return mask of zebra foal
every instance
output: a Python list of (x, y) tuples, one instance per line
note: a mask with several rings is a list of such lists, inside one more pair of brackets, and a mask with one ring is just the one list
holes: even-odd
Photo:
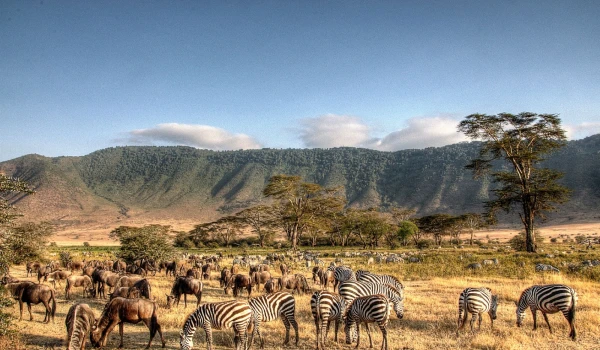
[(331, 321), (335, 321), (335, 341), (338, 342), (338, 331), (339, 327), (342, 323), (346, 308), (345, 300), (338, 294), (325, 291), (316, 291), (311, 297), (310, 305), (316, 328), (316, 339), (317, 343), (316, 348), (317, 350), (322, 349), (326, 341), (329, 328)]
[(371, 349), (373, 345), (368, 323), (377, 323), (381, 331), (383, 338), (381, 350), (388, 350), (387, 337), (387, 330), (386, 328), (391, 310), (391, 302), (383, 295), (377, 294), (357, 298), (349, 305), (346, 314), (345, 329), (346, 343), (351, 344), (355, 339), (357, 343), (356, 348), (360, 343), (360, 323), (365, 323), (370, 344)]
[(517, 326), (521, 328), (525, 314), (525, 310), (529, 307), (533, 316), (533, 330), (537, 330), (537, 309), (541, 312), (549, 328), (550, 332), (553, 332), (546, 314), (560, 312), (564, 315), (568, 322), (570, 327), (570, 331), (569, 335), (573, 341), (576, 339), (575, 319), (575, 311), (577, 300), (577, 295), (574, 289), (568, 286), (561, 284), (551, 284), (549, 285), (535, 285), (524, 290), (521, 295), (519, 300), (516, 304)]
[(478, 316), (478, 329), (480, 329), (482, 318), (482, 314), (487, 312), (490, 317), (492, 327), (493, 329), (493, 322), (496, 318), (498, 302), (497, 296), (492, 294), (491, 290), (488, 288), (467, 288), (460, 293), (458, 309), (458, 325), (456, 333), (457, 337), (459, 334), (459, 330), (464, 328), (469, 313), (472, 314), (472, 318), (470, 322), (471, 332), (473, 332), (473, 326), (476, 319)]
[(65, 323), (67, 330), (67, 350), (81, 350), (85, 349), (86, 339), (89, 333), (90, 333), (96, 322), (94, 313), (88, 304), (78, 303), (71, 306), (66, 316)]
[(264, 349), (264, 342), (260, 330), (260, 326), (261, 322), (269, 322), (281, 317), (286, 330), (286, 337), (283, 345), (288, 345), (290, 337), (290, 325), (294, 327), (296, 340), (295, 344), (298, 346), (299, 337), (298, 324), (295, 318), (295, 299), (290, 292), (276, 292), (258, 297), (249, 299), (249, 305), (252, 312), (252, 320), (254, 327), (250, 340), (250, 346), (252, 346), (255, 334), (258, 334), (261, 343), (260, 347)]
[(247, 347), (247, 329), (252, 317), (252, 312), (248, 304), (234, 300), (216, 303), (209, 303), (199, 306), (193, 313), (188, 316), (180, 333), (180, 350), (190, 350), (193, 346), (193, 335), (198, 327), (202, 327), (205, 331), (206, 335), (207, 349), (212, 350), (212, 328), (221, 329), (233, 328), (235, 334), (234, 339), (235, 349), (245, 350)]

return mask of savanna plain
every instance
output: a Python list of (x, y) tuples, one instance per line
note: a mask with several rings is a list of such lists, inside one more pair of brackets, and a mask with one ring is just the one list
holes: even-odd
[[(355, 271), (361, 269), (397, 277), (405, 285), (404, 316), (401, 320), (392, 312), (388, 326), (389, 349), (600, 349), (600, 266), (584, 268), (568, 268), (568, 264), (579, 266), (582, 261), (600, 259), (600, 247), (590, 249), (569, 239), (585, 228), (564, 228), (546, 229), (544, 242), (537, 253), (531, 254), (513, 251), (501, 234), (490, 232), (480, 245), (448, 246), (434, 249), (418, 250), (409, 247), (396, 249), (395, 253), (410, 253), (420, 258), (419, 262), (367, 264), (369, 251), (356, 248), (316, 248), (310, 250), (319, 253), (326, 266), (338, 256)], [(0, 348), (35, 349), (60, 349), (66, 346), (65, 317), (70, 306), (77, 302), (89, 303), (98, 319), (107, 300), (82, 297), (82, 288), (76, 288), (70, 300), (65, 300), (64, 281), (62, 286), (57, 285), (57, 309), (54, 323), (44, 324), (44, 307), (40, 304), (32, 307), (34, 320), (30, 321), (25, 305), (22, 321), (15, 320), (14, 326), (21, 336), (21, 342), (0, 344)], [(538, 329), (534, 331), (531, 312), (527, 310), (523, 328), (516, 327), (515, 303), (524, 289), (533, 284), (563, 283), (573, 287), (578, 295), (576, 314), (577, 339), (573, 341), (568, 336), (569, 330), (568, 323), (561, 313), (550, 314), (549, 319), (554, 332), (549, 331), (542, 317), (538, 312)], [(166, 308), (166, 295), (170, 293), (174, 278), (165, 276), (164, 271), (148, 276), (152, 289), (152, 296), (159, 305), (158, 320), (162, 327), (167, 349), (179, 349), (179, 333), (188, 315), (195, 310), (196, 301), (194, 296), (188, 296), (187, 308), (182, 300), (178, 307)], [(457, 338), (458, 299), (462, 290), (468, 287), (488, 287), (499, 297), (498, 316), (491, 328), (489, 316), (485, 313), (480, 330), (470, 331), (468, 322)], [(285, 330), (281, 320), (262, 324), (261, 328), (267, 349), (314, 349), (316, 344), (315, 328), (310, 309), (310, 293), (296, 294), (296, 318), (299, 324), (300, 339), (298, 347), (294, 345), (293, 331), (291, 345), (282, 346)], [(59, 246), (50, 249), (48, 259), (56, 260), (59, 251), (69, 251), (74, 260), (113, 260), (118, 247)], [(136, 325), (124, 324), (124, 349), (143, 349), (149, 340), (149, 330), (141, 323)], [(188, 253), (210, 255), (221, 252), (224, 256), (220, 268), (232, 266), (232, 256), (248, 254), (265, 256), (270, 252), (285, 252), (281, 250), (241, 249), (188, 250)], [(219, 285), (219, 272), (215, 271), (204, 283), (202, 303), (223, 301), (232, 299)], [(233, 330), (213, 330), (214, 349), (233, 349)], [(343, 329), (339, 331), (337, 344), (333, 339), (334, 328), (332, 323), (325, 349), (353, 349), (355, 345), (345, 345)], [(302, 262), (291, 263), (292, 272), (306, 275), (313, 291), (322, 289), (312, 282), (312, 269)], [(467, 264), (493, 258), (498, 258), (499, 265), (485, 265), (479, 270), (466, 269)], [(552, 264), (560, 269), (561, 273), (535, 272), (535, 263)], [(194, 349), (206, 349), (204, 330), (199, 328), (194, 337)], [(27, 276), (23, 265), (11, 267), (11, 275), (24, 280), (38, 280)], [(119, 334), (117, 326), (109, 337), (106, 349), (115, 349), (119, 344)], [(381, 348), (382, 336), (376, 326), (371, 325), (374, 349)], [(368, 348), (368, 338), (362, 326), (360, 348)], [(18, 319), (19, 307), (16, 303), (7, 309)], [(279, 276), (278, 261), (270, 268), (274, 278)], [(150, 348), (161, 348), (158, 333)], [(344, 257), (345, 252), (359, 252), (360, 256)], [(251, 296), (258, 296), (265, 292), (254, 289)], [(248, 300), (245, 292), (237, 299)], [(256, 339), (252, 348), (259, 348)], [(88, 338), (86, 348), (92, 348)], [(376, 250), (371, 253), (382, 252), (391, 250)], [(550, 242), (551, 237), (556, 237), (555, 243)], [(83, 257), (84, 251), (92, 253)]]

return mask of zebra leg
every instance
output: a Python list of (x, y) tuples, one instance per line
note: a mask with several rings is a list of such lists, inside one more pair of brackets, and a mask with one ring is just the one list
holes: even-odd
[(205, 331), (207, 346), (207, 350), (213, 350), (212, 345), (212, 331), (211, 326), (209, 322), (207, 322), (203, 324), (203, 327)]
[(365, 322), (365, 328), (366, 328), (369, 339), (369, 344), (370, 342), (369, 348), (373, 348), (372, 339), (370, 330), (369, 323)]
[(356, 348), (358, 348), (360, 343), (360, 322), (356, 322), (357, 339), (357, 343)]
[(388, 349), (387, 336), (387, 330), (385, 326), (380, 324), (379, 327), (381, 331), (383, 339), (382, 342), (382, 346), (381, 350), (386, 350)]
[(533, 330), (536, 330), (537, 328), (537, 310), (532, 310), (533, 326)]
[(281, 317), (285, 327), (286, 333), (285, 341), (284, 341), (283, 345), (287, 345), (289, 343), (290, 337), (290, 322), (287, 318), (286, 316), (282, 315), (282, 317)]
[[(298, 324), (293, 314), (289, 320), (288, 320), (294, 329), (295, 333), (295, 345), (298, 346), (299, 339), (299, 335)], [(288, 332), (289, 334), (289, 331)]]
[(320, 348), (320, 342), (321, 328), (320, 323), (318, 319), (315, 314), (315, 320), (314, 318), (315, 323), (316, 333), (316, 349), (319, 350)]
[(341, 320), (338, 318), (335, 322), (335, 341), (337, 344), (338, 340), (338, 332), (341, 324)]
[(549, 322), (547, 315), (545, 312), (542, 312), (542, 314), (547, 324), (550, 331), (550, 333), (552, 333), (552, 329)]
[(472, 334), (474, 331), (474, 325), (477, 315), (478, 314), (473, 313), (471, 319), (470, 323), (470, 327)]
[(480, 330), (482, 321), (482, 317), (481, 313), (479, 314), (478, 315), (478, 331)]

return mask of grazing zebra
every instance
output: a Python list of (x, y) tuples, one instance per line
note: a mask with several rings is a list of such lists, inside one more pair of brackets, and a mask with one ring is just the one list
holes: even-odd
[(338, 342), (338, 330), (343, 320), (345, 314), (346, 306), (344, 299), (338, 294), (325, 291), (317, 291), (312, 295), (310, 303), (312, 313), (315, 323), (316, 330), (317, 350), (322, 349), (327, 338), (327, 335), (331, 321), (335, 321), (335, 341)]
[(333, 271), (334, 275), (334, 290), (338, 289), (339, 284), (348, 281), (357, 281), (356, 276), (353, 270), (346, 266), (340, 266), (330, 265), (327, 270)]
[(489, 314), (493, 329), (493, 322), (496, 318), (496, 314), (498, 303), (497, 296), (492, 294), (491, 290), (488, 288), (466, 288), (460, 295), (459, 299), (458, 318), (458, 327), (456, 333), (458, 337), (459, 330), (463, 328), (466, 322), (469, 313), (473, 315), (470, 324), (472, 332), (473, 330), (473, 324), (478, 316), (478, 329), (480, 329), (482, 318), (482, 314), (486, 312)]
[(393, 286), (384, 284), (377, 284), (366, 282), (351, 282), (353, 281), (340, 284), (339, 293), (344, 299), (348, 306), (355, 298), (370, 295), (381, 294), (387, 297), (394, 306), (394, 311), (399, 319), (403, 318), (403, 296), (402, 291), (397, 290)]
[(568, 286), (561, 284), (551, 284), (549, 285), (535, 285), (524, 290), (521, 295), (517, 304), (516, 316), (517, 314), (517, 326), (521, 327), (525, 314), (525, 310), (529, 307), (532, 313), (534, 325), (533, 330), (537, 328), (536, 316), (537, 310), (541, 311), (551, 333), (552, 330), (547, 317), (548, 313), (554, 313), (561, 311), (569, 323), (570, 329), (569, 336), (574, 340), (576, 339), (575, 320), (575, 311), (577, 299), (577, 295), (574, 289)]
[(202, 327), (205, 331), (206, 335), (207, 349), (212, 350), (212, 328), (221, 329), (233, 328), (235, 334), (234, 339), (235, 349), (243, 350), (247, 348), (247, 336), (246, 332), (252, 316), (252, 312), (248, 304), (234, 300), (216, 303), (208, 303), (200, 306), (193, 313), (189, 315), (180, 334), (180, 350), (190, 350), (193, 346), (193, 336), (197, 327)]
[(551, 265), (543, 264), (539, 263), (535, 265), (535, 271), (537, 272), (548, 271), (555, 272), (559, 273), (561, 271), (555, 267)]
[(372, 340), (368, 324), (376, 321), (383, 335), (382, 350), (387, 350), (387, 333), (386, 326), (389, 320), (389, 316), (391, 311), (391, 302), (383, 295), (377, 294), (375, 295), (365, 296), (356, 298), (348, 307), (346, 314), (345, 329), (346, 343), (351, 344), (355, 339), (357, 343), (356, 348), (360, 343), (360, 323), (365, 323), (370, 344), (370, 348), (373, 348)]
[(65, 323), (67, 330), (67, 350), (80, 350), (85, 349), (85, 345), (88, 334), (90, 333), (96, 322), (94, 313), (88, 304), (78, 303), (71, 306), (65, 319)]
[(250, 346), (252, 346), (255, 334), (258, 334), (261, 344), (261, 349), (265, 345), (260, 330), (260, 322), (269, 322), (281, 317), (286, 329), (286, 337), (283, 345), (288, 345), (290, 337), (290, 325), (294, 327), (296, 339), (296, 346), (298, 346), (299, 337), (298, 326), (295, 317), (295, 298), (288, 292), (276, 292), (271, 294), (267, 294), (259, 297), (249, 299), (248, 302), (252, 311), (252, 319), (254, 327), (250, 340)]
[(404, 287), (398, 279), (393, 276), (389, 275), (381, 275), (375, 274), (365, 270), (358, 270), (356, 273), (356, 277), (358, 281), (362, 281), (377, 284), (387, 284), (393, 286), (397, 290), (401, 292), (403, 291)]

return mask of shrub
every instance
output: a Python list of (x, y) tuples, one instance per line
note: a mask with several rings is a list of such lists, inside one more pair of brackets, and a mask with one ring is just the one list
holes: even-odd
[(434, 245), (434, 244), (433, 240), (427, 239), (419, 239), (421, 240), (417, 241), (416, 246), (418, 249), (427, 249), (432, 246)]
[(83, 242), (83, 246), (86, 247), (90, 247), (90, 243), (88, 242)]
[(550, 239), (550, 242), (553, 243), (557, 243), (558, 241), (559, 240), (555, 237), (554, 237)]
[(59, 258), (61, 262), (62, 266), (66, 268), (68, 265), (72, 260), (72, 258), (69, 252), (65, 251), (60, 251), (59, 254)]

